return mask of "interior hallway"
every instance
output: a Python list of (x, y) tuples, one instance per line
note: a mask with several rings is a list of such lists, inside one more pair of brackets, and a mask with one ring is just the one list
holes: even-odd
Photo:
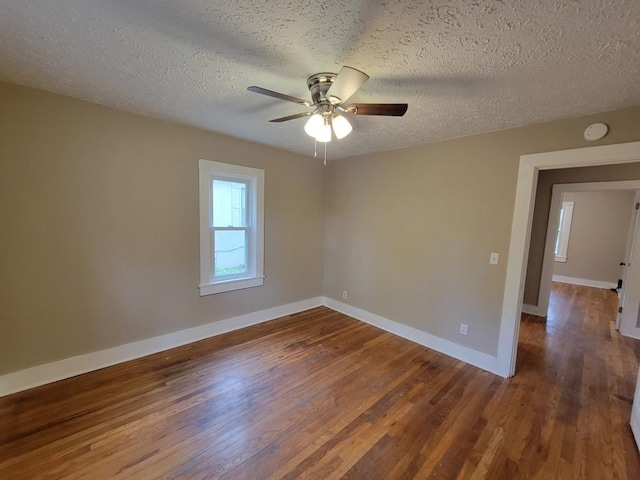
[(554, 283), (549, 321), (526, 315), (522, 324), (517, 375), (508, 381), (322, 307), (0, 399), (0, 478), (24, 479), (309, 478), (405, 479), (414, 478), (563, 478), (640, 478), (640, 458), (628, 424), (640, 350), (640, 342), (622, 337), (613, 329), (616, 296), (607, 290)]
[(524, 314), (519, 340), (516, 381), (530, 384), (534, 388), (539, 388), (546, 400), (540, 407), (548, 434), (548, 443), (538, 448), (549, 449), (551, 462), (544, 468), (561, 472), (560, 478), (634, 478), (640, 475), (640, 457), (628, 424), (640, 356), (640, 341), (622, 336), (615, 329), (617, 295), (610, 290), (553, 282), (547, 319)]

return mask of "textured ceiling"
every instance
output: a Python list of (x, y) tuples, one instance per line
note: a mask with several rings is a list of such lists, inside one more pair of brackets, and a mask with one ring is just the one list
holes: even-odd
[(55, 0), (0, 0), (0, 80), (31, 86), (130, 111), (189, 124), (309, 155), (313, 153), (313, 140), (303, 132), (304, 118), (277, 125), (266, 120), (303, 111), (305, 107), (247, 92), (246, 87), (254, 85), (309, 99), (306, 78), (315, 72), (338, 71), (345, 64), (367, 72), (372, 77), (351, 100), (358, 102), (408, 102), (409, 110), (403, 118), (353, 117), (354, 131), (348, 138), (329, 143), (329, 159), (413, 145), (432, 141), (640, 104), (640, 0), (489, 1), (479, 0), (438, 1), (276, 0), (261, 2), (254, 0)]

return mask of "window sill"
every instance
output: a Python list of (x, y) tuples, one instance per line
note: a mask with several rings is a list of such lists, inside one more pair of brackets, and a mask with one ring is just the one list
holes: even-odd
[(200, 292), (200, 296), (204, 296), (214, 294), (232, 291), (260, 286), (262, 286), (264, 282), (264, 276), (255, 276), (257, 277), (241, 278), (207, 284), (203, 284), (199, 286)]
[(561, 256), (555, 256), (555, 261), (558, 262), (566, 263), (567, 261), (567, 257)]

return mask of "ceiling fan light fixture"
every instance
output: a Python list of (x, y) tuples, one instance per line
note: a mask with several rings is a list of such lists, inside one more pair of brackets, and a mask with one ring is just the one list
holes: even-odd
[(306, 123), (304, 129), (307, 134), (315, 139), (324, 127), (324, 119), (322, 115), (315, 113), (309, 119)]
[(345, 117), (341, 115), (337, 115), (332, 121), (333, 130), (336, 136), (336, 138), (341, 139), (347, 136), (354, 129), (350, 123)]
[(260, 94), (313, 108), (313, 111), (302, 112), (273, 119), (268, 121), (280, 123), (305, 117), (309, 117), (304, 127), (305, 132), (317, 142), (325, 143), (325, 162), (327, 148), (326, 143), (331, 142), (333, 135), (337, 139), (343, 139), (353, 131), (353, 127), (346, 117), (352, 115), (403, 116), (406, 112), (409, 105), (397, 103), (362, 103), (345, 105), (348, 99), (358, 91), (369, 78), (367, 74), (352, 67), (343, 66), (338, 74), (326, 72), (314, 74), (307, 79), (307, 86), (311, 95), (311, 101), (306, 100), (256, 86), (247, 87), (249, 91)]
[(330, 142), (331, 140), (331, 126), (329, 123), (325, 124), (323, 122), (323, 124), (318, 131), (315, 137), (318, 142), (324, 142), (322, 143)]

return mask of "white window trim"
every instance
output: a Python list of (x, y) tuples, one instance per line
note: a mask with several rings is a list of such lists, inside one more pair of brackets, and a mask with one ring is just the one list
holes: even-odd
[(555, 262), (567, 262), (567, 253), (570, 234), (574, 201), (562, 201), (562, 223), (559, 227), (559, 239), (558, 250), (555, 255)]
[[(199, 194), (200, 216), (200, 296), (220, 293), (264, 285), (264, 170), (200, 159), (199, 164)], [(248, 257), (250, 261), (249, 272), (243, 276), (214, 281), (212, 273), (211, 223), (212, 215), (212, 181), (214, 177), (247, 182), (251, 186), (249, 195), (251, 223), (253, 233), (250, 237)]]

